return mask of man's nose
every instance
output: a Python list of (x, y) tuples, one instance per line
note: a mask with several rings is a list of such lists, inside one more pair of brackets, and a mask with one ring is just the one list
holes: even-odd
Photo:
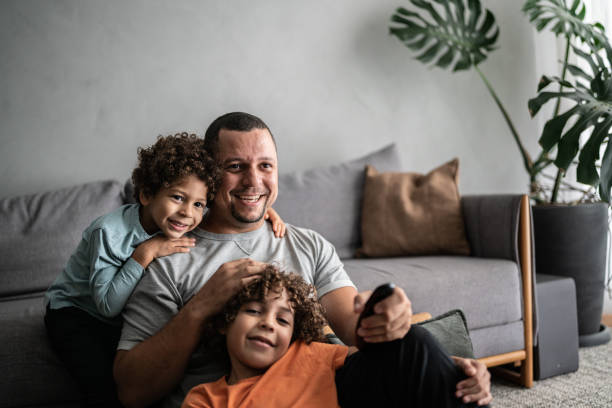
[(244, 172), (244, 176), (242, 180), (243, 185), (248, 186), (258, 186), (260, 183), (260, 175), (256, 167), (250, 167)]

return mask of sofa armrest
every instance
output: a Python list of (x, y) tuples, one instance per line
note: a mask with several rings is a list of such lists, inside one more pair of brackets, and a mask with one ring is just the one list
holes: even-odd
[(477, 257), (506, 259), (519, 262), (519, 248), (518, 244), (520, 212), (520, 207), (522, 195), (469, 195), (462, 197), (461, 201), (467, 237), (470, 244), (472, 255)]

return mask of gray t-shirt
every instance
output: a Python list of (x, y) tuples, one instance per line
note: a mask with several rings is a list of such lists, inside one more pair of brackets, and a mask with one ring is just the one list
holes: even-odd
[[(129, 350), (161, 329), (207, 281), (224, 262), (245, 258), (275, 264), (288, 271), (299, 273), (306, 281), (315, 286), (319, 297), (341, 287), (354, 286), (347, 274), (333, 246), (315, 231), (287, 225), (285, 238), (275, 238), (270, 223), (266, 222), (262, 227), (254, 231), (240, 234), (217, 234), (198, 229), (189, 234), (196, 239), (196, 245), (187, 253), (181, 253), (159, 258), (151, 264), (132, 294), (123, 311), (123, 327), (118, 349)], [(163, 403), (163, 407), (180, 407), (186, 393), (195, 385), (216, 380), (229, 372), (229, 363), (221, 345), (214, 344), (201, 345), (191, 357), (184, 378), (177, 388)]]

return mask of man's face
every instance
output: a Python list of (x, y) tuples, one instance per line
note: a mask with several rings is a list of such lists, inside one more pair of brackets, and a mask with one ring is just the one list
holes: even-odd
[(275, 146), (268, 129), (255, 129), (245, 132), (221, 129), (219, 133), (219, 153), (218, 157), (222, 171), (222, 179), (214, 200), (206, 227), (210, 232), (223, 233), (231, 233), (251, 231), (260, 227), (264, 222), (264, 216), (268, 207), (272, 205), (277, 197), (278, 183), (277, 156)]

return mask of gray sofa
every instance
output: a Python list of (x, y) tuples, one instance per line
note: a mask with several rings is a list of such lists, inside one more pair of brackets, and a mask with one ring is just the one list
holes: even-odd
[[(530, 242), (520, 242), (521, 196), (469, 196), (461, 198), (467, 236), (472, 252), (471, 256), (438, 256), (355, 259), (354, 254), (360, 243), (360, 206), (366, 162), (382, 171), (401, 170), (397, 150), (391, 145), (357, 160), (319, 169), (280, 175), (279, 180), (279, 195), (275, 208), (288, 223), (315, 229), (335, 245), (351, 278), (360, 290), (371, 289), (383, 282), (392, 281), (404, 288), (412, 302), (414, 312), (428, 312), (435, 316), (457, 307), (465, 312), (476, 358), (482, 358), (490, 367), (515, 361), (523, 364), (522, 382), (530, 386), (532, 325), (530, 288), (532, 281)], [(49, 192), (0, 200), (0, 260), (0, 407), (77, 407), (78, 392), (74, 383), (48, 344), (43, 321), (43, 293), (61, 270), (78, 242), (85, 227), (95, 218), (131, 200), (130, 185), (115, 181), (101, 181)], [(528, 229), (522, 232), (523, 241), (531, 236)]]

